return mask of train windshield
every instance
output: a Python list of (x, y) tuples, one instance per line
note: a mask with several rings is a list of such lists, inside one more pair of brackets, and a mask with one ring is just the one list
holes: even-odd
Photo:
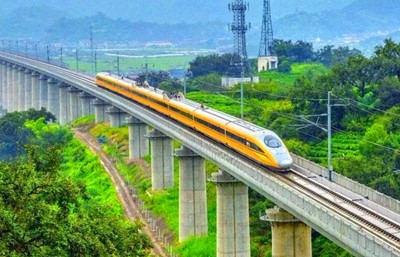
[(268, 135), (264, 137), (264, 142), (268, 147), (273, 148), (278, 148), (282, 146), (282, 145), (279, 139), (273, 136), (269, 135)]

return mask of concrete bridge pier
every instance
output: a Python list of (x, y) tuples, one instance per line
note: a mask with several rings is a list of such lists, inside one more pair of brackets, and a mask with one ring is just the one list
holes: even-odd
[(7, 89), (6, 99), (5, 104), (6, 102), (6, 108), (8, 112), (12, 112), (12, 105), (11, 107), (12, 101), (12, 90), (13, 80), (12, 82), (13, 65), (9, 63), (7, 65), (7, 76), (6, 89)]
[(9, 97), (10, 83), (10, 65), (11, 64), (7, 63), (5, 65), (5, 74), (4, 78), (5, 82), (3, 92), (3, 109), (7, 110), (6, 111), (6, 112), (10, 112), (9, 101)]
[(32, 73), (32, 94), (31, 96), (32, 106), (35, 110), (39, 110), (40, 108), (40, 89), (39, 78), (40, 74), (38, 72), (34, 71)]
[(205, 164), (205, 160), (187, 147), (182, 146), (181, 148), (175, 150), (175, 154), (179, 159), (179, 241), (181, 242), (191, 236), (200, 236), (207, 235), (208, 231), (207, 210), (206, 179)]
[(40, 102), (39, 106), (39, 110), (42, 108), (46, 108), (47, 111), (48, 99), (48, 83), (47, 85), (48, 78), (44, 75), (42, 73), (39, 77), (39, 98)]
[(94, 97), (91, 95), (85, 92), (81, 92), (79, 95), (79, 96), (81, 103), (81, 109), (82, 107), (81, 113), (83, 117), (91, 115), (94, 113), (93, 107), (91, 103), (91, 101)]
[(59, 108), (60, 110), (59, 98), (59, 94), (58, 83), (55, 79), (51, 78), (49, 78), (47, 82), (48, 86), (48, 93), (47, 91), (48, 97), (48, 101), (47, 110), (50, 112), (59, 120), (60, 115)]
[(11, 112), (13, 112), (17, 111), (18, 107), (18, 87), (17, 89), (18, 81), (18, 67), (17, 65), (13, 65), (12, 68), (11, 85), (10, 83), (11, 88), (10, 89), (10, 93), (11, 95), (9, 100), (10, 102), (10, 108)]
[(3, 97), (5, 90), (6, 83), (6, 79), (5, 79), (7, 75), (6, 71), (6, 67), (4, 62), (1, 62), (0, 65), (1, 70), (0, 85), (0, 108), (1, 114), (4, 114), (5, 112), (4, 98)]
[(108, 114), (110, 121), (110, 123), (111, 127), (115, 128), (119, 127), (123, 125), (124, 117), (125, 119), (126, 114), (118, 108), (114, 106), (111, 106), (106, 109), (106, 113)]
[(128, 125), (129, 139), (129, 157), (130, 159), (141, 158), (149, 154), (149, 142), (147, 138), (145, 136), (147, 132), (147, 124), (134, 117), (131, 116), (126, 118), (126, 124)]
[(18, 86), (17, 84), (18, 103), (17, 110), (20, 111), (24, 111), (25, 109), (25, 68), (21, 67), (19, 67), (18, 70)]
[(220, 171), (212, 174), (211, 181), (215, 182), (217, 187), (217, 257), (250, 257), (250, 243), (249, 220), (248, 187), (225, 171), (220, 170)]
[(97, 99), (93, 99), (92, 104), (94, 106), (95, 122), (98, 123), (103, 123), (101, 122), (109, 121), (109, 118), (107, 114), (106, 116), (106, 109), (108, 105), (107, 103), (100, 99), (96, 98)]
[(150, 132), (145, 136), (151, 141), (151, 159), (152, 181), (152, 190), (160, 190), (174, 187), (174, 170), (173, 147), (173, 140), (158, 130), (154, 130)]
[(30, 109), (32, 106), (32, 79), (31, 75), (32, 73), (29, 69), (25, 69), (24, 72), (24, 76), (25, 92), (24, 96), (25, 96), (23, 109), (26, 110)]
[(275, 208), (267, 210), (265, 216), (261, 217), (262, 220), (270, 221), (272, 230), (272, 256), (281, 257), (295, 257), (299, 256), (306, 257), (312, 257), (311, 230), (309, 226), (300, 221), (292, 215), (286, 211), (276, 206)]
[(69, 111), (68, 122), (71, 122), (79, 118), (80, 116), (79, 103), (78, 105), (79, 99), (78, 95), (81, 91), (80, 90), (74, 87), (70, 87), (67, 89), (69, 101)]
[(64, 125), (68, 123), (69, 121), (69, 102), (68, 93), (67, 91), (69, 87), (70, 86), (62, 82), (58, 82), (58, 86), (59, 104), (59, 119), (58, 117), (59, 124)]

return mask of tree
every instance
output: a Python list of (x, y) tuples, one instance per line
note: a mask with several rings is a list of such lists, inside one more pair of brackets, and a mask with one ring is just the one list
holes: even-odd
[(182, 92), (183, 90), (183, 86), (181, 82), (177, 79), (176, 78), (174, 79), (170, 79), (163, 82), (159, 85), (159, 88), (162, 90), (166, 91), (170, 93), (175, 93)]
[(400, 82), (397, 78), (393, 77), (386, 77), (388, 78), (384, 78), (379, 84), (381, 84), (373, 90), (380, 102), (379, 107), (385, 110), (386, 110), (394, 106), (400, 106)]
[(196, 57), (196, 59), (189, 63), (190, 65), (189, 71), (192, 72), (194, 78), (201, 76), (207, 75), (211, 73), (215, 73), (221, 76), (224, 75), (235, 75), (235, 68), (231, 64), (232, 54), (225, 54), (221, 55), (215, 54), (211, 54), (213, 55), (201, 56)]
[(373, 59), (376, 64), (379, 71), (380, 78), (388, 76), (396, 76), (400, 81), (400, 43), (396, 44), (392, 39), (386, 39), (383, 46), (377, 46), (375, 50), (375, 55)]
[[(9, 162), (0, 162), (0, 255), (5, 256), (141, 256), (147, 256), (150, 245), (148, 238), (139, 231), (141, 226), (139, 223), (132, 224), (117, 217), (107, 211), (107, 206), (102, 206), (91, 200), (83, 183), (75, 183), (59, 171), (62, 160), (63, 147), (71, 140), (70, 132), (53, 124), (47, 126), (43, 117), (35, 121), (27, 122), (28, 130), (32, 132), (25, 136), (24, 155), (20, 155)], [(22, 128), (26, 126), (22, 122), (28, 113), (22, 112), (13, 114), (6, 118), (7, 123), (12, 116)], [(18, 133), (14, 140), (20, 140)], [(19, 127), (13, 124), (20, 131), (24, 131)]]
[(163, 82), (168, 80), (171, 79), (169, 73), (166, 71), (151, 71), (146, 74), (147, 73), (143, 73), (139, 74), (138, 78), (138, 82), (140, 83), (144, 83), (146, 80), (146, 78), (150, 86), (155, 87), (159, 87), (159, 85)]
[(191, 84), (192, 87), (197, 89), (209, 92), (217, 92), (225, 89), (221, 86), (221, 77), (216, 73), (209, 73), (211, 74), (201, 76), (194, 79)]
[(55, 121), (55, 116), (43, 109), (43, 108), (39, 111), (31, 109), (27, 110), (29, 111), (8, 113), (0, 119), (0, 160), (6, 160), (14, 157), (24, 152), (23, 146), (28, 142), (28, 140), (32, 135), (32, 131), (28, 128), (24, 126), (24, 123), (29, 120), (35, 120), (42, 117), (44, 122)]
[(368, 93), (367, 86), (374, 81), (374, 77), (375, 71), (372, 64), (371, 60), (370, 60), (362, 55), (353, 56), (349, 57), (347, 63), (335, 65), (332, 69), (333, 73), (337, 76), (340, 83), (344, 86), (348, 86), (356, 88), (360, 97), (364, 97)]
[(287, 59), (290, 63), (299, 62), (307, 62), (312, 60), (314, 55), (312, 43), (304, 41), (297, 41), (294, 43), (290, 40), (287, 41), (283, 40), (274, 40), (274, 47), (276, 55), (281, 59)]

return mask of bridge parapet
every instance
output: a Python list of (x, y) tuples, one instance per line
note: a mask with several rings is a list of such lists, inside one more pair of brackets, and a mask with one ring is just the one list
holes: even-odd
[[(400, 213), (400, 201), (397, 200), (375, 190), (362, 184), (348, 178), (340, 174), (333, 172), (332, 175), (332, 181), (337, 184), (359, 195), (365, 196), (365, 197), (373, 202), (382, 206), (396, 213)], [(328, 170), (324, 167), (292, 153), (292, 157), (294, 161), (294, 165), (302, 169), (323, 177), (328, 177)]]

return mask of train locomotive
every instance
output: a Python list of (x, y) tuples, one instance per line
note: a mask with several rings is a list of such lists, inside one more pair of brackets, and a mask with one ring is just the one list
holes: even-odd
[(272, 170), (283, 172), (289, 170), (293, 162), (289, 152), (280, 138), (272, 131), (258, 126), (224, 113), (205, 106), (187, 99), (180, 93), (172, 96), (163, 91), (145, 84), (140, 85), (133, 81), (107, 73), (98, 73), (96, 76), (96, 85), (105, 89), (132, 100), (157, 112), (173, 119), (180, 123), (185, 125), (227, 146), (232, 149)]

